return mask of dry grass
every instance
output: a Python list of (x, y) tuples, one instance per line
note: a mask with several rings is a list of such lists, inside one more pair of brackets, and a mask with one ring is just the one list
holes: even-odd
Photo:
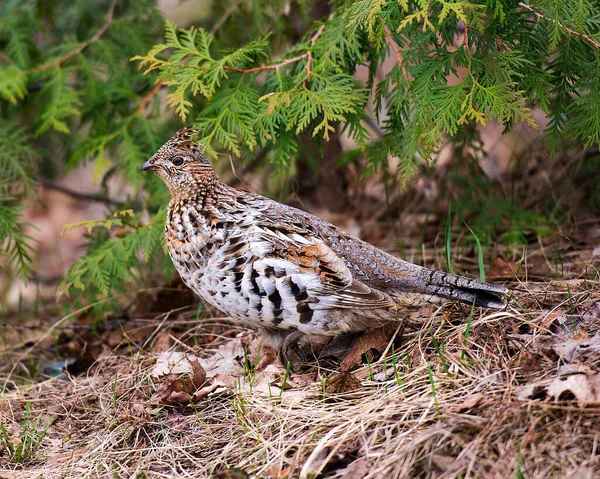
[[(35, 344), (3, 351), (11, 362), (0, 366), (8, 387), (0, 405), (0, 417), (10, 440), (18, 442), (23, 430), (23, 412), (27, 403), (39, 427), (47, 430), (39, 448), (19, 465), (0, 452), (0, 477), (84, 478), (89, 477), (267, 477), (271, 478), (496, 477), (596, 477), (599, 471), (600, 403), (583, 405), (575, 401), (520, 401), (517, 394), (522, 385), (555, 375), (562, 361), (548, 345), (565, 337), (593, 336), (600, 328), (600, 280), (587, 251), (578, 256), (588, 260), (587, 272), (576, 266), (560, 281), (514, 283), (515, 297), (508, 311), (494, 313), (448, 304), (436, 309), (422, 309), (406, 318), (402, 335), (380, 358), (353, 372), (361, 386), (349, 392), (337, 393), (325, 385), (335, 372), (317, 368), (288, 378), (292, 388), (280, 391), (282, 369), (274, 377), (272, 391), (249, 387), (261, 381), (261, 370), (240, 380), (239, 385), (218, 390), (199, 401), (168, 405), (157, 404), (155, 396), (160, 384), (151, 373), (157, 357), (158, 330), (171, 335), (170, 349), (206, 357), (241, 331), (222, 320), (195, 320), (191, 311), (181, 311), (140, 322), (141, 341), (105, 348), (87, 374), (26, 382), (15, 379), (27, 364), (23, 353), (36, 354)], [(588, 356), (586, 366), (600, 371), (600, 357)]]

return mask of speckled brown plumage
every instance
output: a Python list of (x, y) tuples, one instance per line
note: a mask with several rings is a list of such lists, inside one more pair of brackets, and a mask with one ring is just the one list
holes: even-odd
[(211, 165), (193, 139), (194, 130), (182, 129), (143, 165), (145, 170), (153, 170), (164, 180), (171, 194), (165, 233), (169, 253), (185, 284), (206, 301), (234, 319), (267, 330), (297, 331), (303, 334), (333, 336), (348, 332), (361, 331), (380, 326), (387, 320), (397, 317), (398, 307), (432, 297), (441, 297), (492, 308), (503, 308), (504, 287), (418, 266), (399, 259), (342, 231), (335, 226), (308, 213), (261, 196), (235, 189), (219, 181)]

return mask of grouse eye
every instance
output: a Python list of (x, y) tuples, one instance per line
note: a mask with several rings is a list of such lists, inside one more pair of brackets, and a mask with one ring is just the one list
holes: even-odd
[(176, 156), (171, 159), (172, 164), (176, 166), (181, 166), (184, 162), (184, 158), (180, 156)]

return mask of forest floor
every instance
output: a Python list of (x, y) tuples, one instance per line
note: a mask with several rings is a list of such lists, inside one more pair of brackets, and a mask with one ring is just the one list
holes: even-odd
[[(476, 277), (484, 271), (488, 281), (504, 283), (512, 290), (508, 308), (495, 312), (451, 303), (406, 310), (390, 327), (357, 340), (350, 359), (340, 364), (330, 360), (316, 360), (305, 368), (285, 369), (252, 332), (201, 306), (181, 283), (123, 292), (120, 310), (100, 319), (91, 305), (77, 309), (65, 298), (22, 306), (0, 316), (0, 478), (188, 477), (245, 478), (304, 478), (473, 477), (496, 478), (599, 477), (600, 469), (600, 218), (576, 214), (585, 184), (580, 179), (560, 189), (555, 181), (533, 180), (510, 190), (530, 202), (562, 198), (564, 222), (553, 232), (529, 235), (526, 246), (488, 245), (481, 258), (473, 243), (465, 241), (470, 231), (455, 224), (451, 254), (444, 254), (443, 230), (448, 204), (440, 204), (436, 216), (418, 211), (423, 197), (409, 193), (401, 198), (402, 210), (358, 198), (360, 216), (329, 212), (314, 207), (316, 213), (411, 262), (447, 269), (450, 255), (454, 271)], [(560, 177), (576, 169), (562, 161), (562, 167), (542, 170)], [(475, 203), (475, 213), (488, 214), (483, 204)]]
[[(596, 477), (600, 467), (598, 448), (600, 437), (600, 287), (598, 252), (589, 245), (565, 248), (557, 238), (541, 247), (525, 249), (518, 261), (503, 260), (501, 251), (487, 272), (490, 280), (507, 282), (514, 292), (506, 311), (494, 312), (451, 304), (408, 311), (397, 327), (362, 340), (355, 369), (343, 373), (336, 364), (317, 364), (298, 372), (287, 372), (249, 332), (199, 307), (181, 286), (138, 292), (135, 303), (122, 317), (113, 317), (99, 325), (90, 324), (85, 309), (51, 321), (34, 320), (24, 312), (4, 323), (1, 380), (6, 391), (0, 404), (0, 478), (137, 477), (307, 478), (458, 477)], [(465, 253), (463, 265), (467, 268), (474, 260)], [(173, 298), (184, 306), (172, 309)]]

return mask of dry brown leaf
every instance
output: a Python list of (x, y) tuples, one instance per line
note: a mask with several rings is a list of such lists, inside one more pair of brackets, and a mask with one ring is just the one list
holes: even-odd
[(153, 352), (158, 353), (165, 352), (169, 350), (171, 346), (171, 337), (169, 331), (161, 331), (157, 333), (152, 349)]
[(562, 367), (559, 371), (557, 377), (530, 384), (522, 387), (517, 396), (519, 400), (548, 400), (556, 402), (561, 401), (571, 401), (576, 400), (580, 405), (600, 403), (600, 375), (588, 367), (567, 365)]
[(200, 359), (192, 355), (176, 351), (165, 352), (158, 355), (156, 363), (151, 373), (152, 377), (159, 378), (162, 376), (174, 374), (193, 374), (193, 369), (190, 361), (199, 361)]
[(502, 258), (498, 256), (494, 260), (490, 269), (487, 275), (492, 278), (504, 278), (508, 277), (513, 278), (518, 270), (518, 266), (513, 262), (507, 261)]
[(554, 343), (553, 348), (560, 358), (567, 362), (574, 362), (589, 363), (593, 357), (600, 359), (600, 333), (591, 338), (586, 334), (581, 334), (570, 338), (560, 338)]
[(219, 381), (215, 379), (212, 383), (208, 385), (201, 388), (194, 393), (193, 396), (194, 401), (199, 401), (204, 398), (208, 396), (220, 388), (224, 388), (226, 386)]
[(200, 363), (199, 358), (179, 352), (161, 353), (151, 374), (155, 378), (159, 381), (159, 386), (156, 392), (149, 401), (154, 404), (181, 404), (190, 402), (195, 397), (194, 393), (204, 385), (206, 381), (206, 372)]
[(361, 363), (362, 355), (373, 349), (381, 352), (386, 348), (391, 335), (390, 328), (379, 328), (368, 332), (358, 338), (352, 346), (340, 365), (340, 371), (349, 371), (352, 367)]
[(484, 396), (481, 392), (467, 396), (461, 403), (451, 406), (449, 409), (450, 412), (460, 413), (471, 409), (480, 404)]
[(286, 479), (290, 477), (291, 472), (291, 468), (278, 465), (274, 465), (266, 470), (266, 476), (270, 479)]
[(207, 359), (199, 360), (206, 371), (208, 379), (219, 374), (229, 374), (238, 377), (246, 374), (242, 365), (244, 360), (245, 352), (241, 337), (237, 337), (228, 341), (218, 348), (216, 352)]
[(346, 467), (341, 479), (362, 479), (368, 474), (369, 470), (369, 463), (366, 458), (359, 458), (351, 463)]
[(187, 375), (168, 375), (162, 377), (158, 388), (154, 395), (150, 399), (150, 404), (184, 404), (189, 403), (192, 398), (192, 394), (195, 389), (191, 381), (191, 377)]
[(276, 351), (272, 348), (266, 345), (262, 345), (262, 354), (258, 357), (261, 357), (255, 368), (258, 371), (260, 371), (271, 364), (276, 360), (278, 356)]
[(190, 402), (192, 398), (191, 394), (185, 391), (172, 391), (167, 395), (162, 398), (162, 403), (171, 404), (186, 404)]
[(189, 360), (192, 368), (192, 378), (191, 378), (193, 386), (197, 389), (203, 386), (206, 381), (207, 376), (206, 372), (197, 359)]
[[(250, 376), (242, 365), (247, 358), (253, 364), (259, 363), (261, 351), (252, 344), (247, 344), (244, 352), (242, 338), (237, 337), (224, 344), (209, 358), (200, 358), (191, 354), (173, 351), (159, 353), (151, 374), (160, 384), (159, 389), (152, 398), (154, 402), (165, 403), (191, 401), (198, 401), (212, 394), (237, 388), (270, 397), (274, 394), (282, 395), (282, 390), (297, 389), (298, 385), (291, 378), (287, 378), (284, 386), (282, 378), (286, 375), (284, 369), (274, 364), (269, 364), (259, 371), (256, 367)], [(304, 389), (299, 393), (290, 391), (281, 399), (293, 401), (300, 401), (309, 393)]]
[(343, 371), (332, 376), (326, 380), (324, 391), (330, 394), (339, 394), (354, 391), (361, 387), (361, 383), (351, 372)]

